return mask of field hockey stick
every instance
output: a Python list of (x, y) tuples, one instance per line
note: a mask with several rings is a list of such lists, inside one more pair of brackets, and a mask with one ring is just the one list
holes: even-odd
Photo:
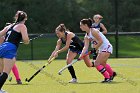
[(58, 74), (61, 75), (63, 71), (78, 61), (82, 60), (84, 57), (93, 53), (92, 49), (91, 51), (88, 52), (88, 53), (77, 59), (72, 61), (73, 62), (67, 65), (61, 69), (59, 70)]
[(43, 70), (43, 69), (44, 68), (52, 62), (55, 58), (54, 56), (53, 58), (52, 58), (49, 60), (48, 61), (44, 66), (42, 66), (42, 68), (41, 68), (37, 71), (28, 79), (26, 77), (25, 81), (27, 82), (30, 82), (37, 74)]
[[(37, 39), (38, 39), (38, 38), (43, 36), (43, 34), (41, 34), (31, 39), (28, 39), (31, 41)], [(25, 42), (20, 42), (20, 44), (23, 44)]]

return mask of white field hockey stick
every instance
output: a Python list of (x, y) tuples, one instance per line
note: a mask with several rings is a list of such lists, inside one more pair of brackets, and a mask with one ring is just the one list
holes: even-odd
[[(43, 36), (43, 34), (41, 34), (31, 39), (28, 39), (31, 41), (37, 39), (38, 39), (38, 38)], [(20, 44), (23, 44), (25, 42), (20, 42)]]
[(49, 60), (48, 61), (45, 65), (41, 66), (43, 67), (41, 68), (37, 71), (28, 79), (26, 77), (25, 81), (27, 82), (30, 82), (37, 74), (43, 70), (43, 68), (44, 68), (52, 62), (52, 61), (56, 58), (54, 57)]
[(67, 65), (61, 69), (59, 70), (58, 74), (61, 75), (63, 71), (78, 61), (82, 60), (84, 57), (93, 53), (92, 49), (91, 51), (90, 51), (86, 54), (80, 58), (77, 59), (72, 61), (73, 62)]

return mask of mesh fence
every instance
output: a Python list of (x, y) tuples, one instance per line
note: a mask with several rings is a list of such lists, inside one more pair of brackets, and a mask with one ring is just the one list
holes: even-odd
[[(17, 59), (24, 60), (34, 60), (39, 59), (37, 60), (44, 59), (48, 59), (52, 52), (55, 48), (56, 43), (58, 38), (53, 34), (43, 34), (42, 36), (38, 38), (31, 41), (29, 45), (26, 45), (22, 44), (19, 46)], [(116, 48), (118, 48), (118, 57), (132, 57), (130, 58), (135, 57), (140, 57), (140, 33), (128, 33), (124, 32), (126, 33), (119, 33), (118, 40), (118, 47), (116, 47), (115, 33), (109, 33), (105, 36), (109, 39), (110, 42), (113, 46), (113, 54), (110, 56), (113, 58), (117, 57), (116, 56)], [(66, 55), (67, 51), (66, 51), (62, 53), (60, 53), (58, 58), (61, 59), (65, 59), (66, 57)], [(29, 38), (34, 38), (38, 36), (40, 34), (34, 34), (29, 36), (31, 37)], [(82, 40), (84, 36), (84, 35), (85, 34), (77, 34)]]

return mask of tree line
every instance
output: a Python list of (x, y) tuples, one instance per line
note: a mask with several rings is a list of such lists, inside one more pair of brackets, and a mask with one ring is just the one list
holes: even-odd
[[(28, 26), (29, 33), (54, 33), (55, 28), (61, 23), (64, 23), (68, 28), (69, 29), (74, 32), (79, 33), (81, 32), (79, 26), (79, 21), (83, 18), (91, 18), (96, 14), (101, 14), (103, 17), (102, 24), (103, 22), (109, 32), (114, 32), (115, 30), (115, 0), (0, 0), (0, 26), (1, 30), (4, 27), (5, 23), (9, 22), (13, 22), (13, 17), (15, 13), (17, 10), (21, 10), (25, 11), (28, 15), (27, 28)], [(119, 31), (130, 32), (136, 32), (140, 31), (140, 11), (139, 13), (140, 7), (140, 0), (117, 0), (118, 4), (118, 27)]]

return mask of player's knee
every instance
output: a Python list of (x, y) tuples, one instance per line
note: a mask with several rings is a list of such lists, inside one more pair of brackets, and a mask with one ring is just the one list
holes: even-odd
[(91, 64), (89, 64), (85, 66), (89, 67), (92, 67), (94, 65)]
[(73, 61), (67, 60), (66, 63), (69, 64)]
[(100, 62), (96, 61), (94, 63), (94, 67), (98, 67), (96, 66), (100, 65)]

